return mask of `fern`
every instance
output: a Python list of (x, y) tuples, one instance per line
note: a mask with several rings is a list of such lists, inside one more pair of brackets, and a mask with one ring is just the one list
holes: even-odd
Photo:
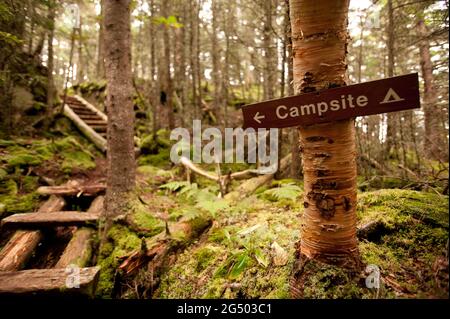
[(221, 210), (223, 210), (229, 208), (229, 204), (224, 200), (223, 199), (217, 200), (217, 199), (214, 201), (202, 201), (198, 202), (196, 206), (210, 213), (214, 216), (215, 216), (215, 214)]
[(185, 181), (174, 181), (162, 185), (158, 188), (162, 189), (166, 189), (172, 192), (176, 192), (185, 188), (191, 186), (189, 182)]
[(262, 193), (262, 194), (267, 195), (271, 198), (278, 200), (286, 199), (291, 200), (295, 200), (300, 194), (302, 190), (301, 188), (293, 183), (289, 183), (287, 184), (283, 184), (279, 187), (267, 190)]

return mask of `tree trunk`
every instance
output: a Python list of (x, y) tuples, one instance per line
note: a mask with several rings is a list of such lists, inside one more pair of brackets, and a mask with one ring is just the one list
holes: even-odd
[[(161, 93), (161, 98), (165, 94), (166, 99), (161, 101), (161, 106), (165, 114), (167, 114), (168, 124), (168, 129), (173, 129), (175, 126), (174, 120), (173, 97), (173, 84), (171, 76), (170, 68), (171, 64), (171, 45), (169, 31), (170, 26), (163, 24), (163, 40), (164, 50), (163, 63), (162, 78), (161, 82), (162, 86)], [(161, 15), (167, 18), (169, 15), (169, 11), (170, 1), (166, 0), (162, 2), (161, 11)]]
[(96, 71), (98, 80), (99, 79), (103, 79), (106, 77), (105, 72), (104, 62), (105, 54), (104, 35), (104, 31), (105, 27), (104, 26), (105, 4), (105, 0), (101, 0), (100, 3), (101, 7), (101, 11), (99, 19), (99, 33), (98, 44), (97, 63), (97, 67)]
[(276, 59), (277, 56), (272, 35), (273, 34), (272, 25), (272, 16), (273, 12), (272, 7), (272, 0), (265, 0), (264, 3), (265, 20), (264, 21), (264, 37), (263, 41), (264, 45), (264, 59), (265, 63), (264, 70), (264, 99), (273, 99), (275, 95), (274, 91), (276, 79), (275, 76), (275, 72), (277, 64)]
[[(394, 55), (394, 41), (395, 33), (394, 18), (393, 13), (392, 0), (388, 0), (387, 4), (388, 8), (388, 24), (387, 29), (388, 37), (387, 41), (388, 59), (388, 77), (393, 77), (395, 73), (394, 70), (395, 66)], [(385, 158), (389, 158), (392, 149), (394, 149), (395, 154), (397, 154), (397, 124), (397, 119), (398, 117), (396, 113), (386, 113), (387, 120), (386, 141)], [(395, 156), (398, 158), (398, 155)]]
[(83, 38), (82, 27), (82, 18), (80, 15), (80, 24), (78, 30), (78, 49), (77, 56), (78, 54), (77, 74), (77, 83), (82, 83), (84, 79), (84, 67), (85, 69), (83, 54), (83, 41), (82, 36)]
[(218, 38), (218, 34), (219, 30), (218, 25), (218, 17), (222, 9), (219, 6), (218, 1), (213, 1), (212, 6), (212, 24), (211, 45), (212, 67), (212, 75), (214, 87), (214, 92), (213, 109), (218, 123), (221, 123), (221, 112), (220, 107), (222, 107), (221, 94), (221, 81), (220, 74), (221, 76), (220, 58), (221, 60), (220, 52), (220, 48)]
[(106, 225), (106, 231), (113, 218), (126, 212), (128, 199), (135, 185), (135, 163), (134, 140), (134, 115), (132, 99), (131, 49), (130, 42), (131, 37), (130, 26), (130, 0), (105, 0), (104, 33), (106, 46), (105, 65), (108, 89), (107, 98), (108, 122), (107, 158), (108, 162), (106, 199), (105, 203)]
[(421, 70), (424, 83), (424, 97), (423, 95), (425, 131), (424, 148), (427, 159), (445, 160), (445, 156), (443, 150), (439, 147), (442, 145), (442, 141), (440, 117), (441, 115), (437, 107), (438, 99), (438, 93), (434, 85), (433, 68), (430, 51), (427, 28), (422, 18), (420, 19), (416, 27), (418, 36), (420, 40), (419, 45)]
[(48, 127), (48, 122), (49, 124), (48, 118), (50, 117), (51, 111), (53, 107), (55, 96), (55, 87), (53, 74), (54, 66), (54, 59), (53, 44), (55, 25), (55, 8), (56, 4), (55, 1), (49, 1), (48, 18), (50, 27), (49, 29), (47, 46), (48, 48), (48, 56), (47, 65), (48, 71), (47, 78), (48, 82), (47, 93), (47, 99), (48, 111), (47, 116), (46, 123), (45, 127)]
[[(305, 191), (304, 202), (304, 220), (299, 255), (301, 260), (315, 260), (352, 269), (359, 265), (359, 257), (356, 234), (356, 153), (354, 120), (344, 120), (336, 122), (300, 127), (300, 141), (303, 154), (303, 166)], [(348, 38), (347, 25), (349, 0), (330, 1), (324, 0), (291, 0), (291, 15), (294, 65), (294, 88), (296, 94), (316, 91), (333, 87), (346, 85), (346, 57)], [(299, 274), (298, 269), (293, 272)]]

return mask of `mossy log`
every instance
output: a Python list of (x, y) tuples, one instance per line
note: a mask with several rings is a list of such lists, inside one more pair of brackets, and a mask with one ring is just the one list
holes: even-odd
[(20, 295), (38, 293), (58, 294), (62, 293), (67, 294), (79, 294), (93, 296), (98, 279), (100, 267), (79, 268), (79, 274), (76, 268), (73, 273), (74, 278), (73, 282), (68, 280), (71, 274), (64, 269), (36, 269), (17, 271), (0, 272), (0, 294), (13, 295)]
[[(36, 247), (42, 239), (42, 234), (40, 230), (29, 231), (21, 230), (14, 233), (14, 234), (8, 242), (3, 248), (0, 254), (0, 271), (12, 271), (21, 269), (25, 264), (32, 254)], [(57, 196), (51, 196), (40, 208), (38, 211), (39, 213), (56, 211), (62, 209), (66, 204), (64, 198)]]
[[(87, 266), (91, 259), (92, 255), (92, 246), (93, 238), (95, 231), (91, 228), (83, 227), (75, 231), (71, 239), (57, 263), (54, 268), (64, 268), (72, 264), (74, 264), (79, 267), (83, 267)], [(92, 203), (90, 207), (87, 212), (88, 213), (97, 215), (101, 215), (103, 209), (104, 197), (99, 195)]]
[(155, 275), (164, 267), (164, 261), (169, 254), (174, 251), (185, 247), (207, 229), (211, 224), (211, 220), (203, 217), (198, 217), (191, 220), (182, 220), (175, 224), (169, 227), (169, 229), (147, 240), (142, 242), (141, 249), (124, 258), (124, 260), (119, 267), (125, 275), (131, 275), (144, 264), (150, 262), (149, 269), (150, 267)]

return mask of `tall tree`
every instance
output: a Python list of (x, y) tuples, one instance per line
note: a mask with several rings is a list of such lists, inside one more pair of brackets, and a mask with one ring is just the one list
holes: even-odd
[[(354, 120), (344, 120), (336, 122), (300, 127), (300, 141), (303, 154), (304, 194), (304, 219), (298, 260), (294, 269), (294, 296), (296, 293), (295, 286), (302, 273), (302, 265), (309, 260), (316, 260), (329, 264), (352, 268), (359, 265), (359, 257), (356, 234), (356, 153)], [(349, 0), (290, 0), (290, 9), (292, 30), (294, 65), (294, 89), (296, 94), (316, 91), (346, 85), (346, 57), (348, 37), (347, 28), (347, 20)]]
[(99, 18), (98, 17), (99, 23), (99, 34), (98, 39), (97, 60), (97, 64), (96, 68), (97, 78), (100, 79), (104, 79), (106, 75), (105, 74), (105, 69), (104, 64), (105, 54), (104, 25), (105, 0), (100, 0), (100, 4), (101, 10)]
[[(392, 0), (388, 0), (387, 3), (388, 23), (387, 26), (387, 55), (388, 57), (387, 74), (388, 77), (393, 77), (395, 74), (395, 55), (394, 51), (395, 39), (394, 11), (392, 3)], [(386, 145), (385, 156), (389, 158), (391, 150), (394, 146), (394, 153), (397, 154), (397, 141), (396, 134), (397, 136), (398, 117), (396, 113), (386, 113), (387, 120), (386, 141)]]
[(264, 48), (264, 58), (265, 62), (264, 71), (264, 99), (273, 99), (275, 95), (277, 56), (277, 52), (276, 47), (273, 40), (273, 27), (272, 23), (273, 9), (272, 0), (263, 0), (264, 6), (264, 34), (263, 38)]
[(135, 183), (134, 126), (134, 115), (132, 99), (131, 45), (130, 18), (130, 6), (131, 0), (105, 0), (104, 5), (104, 29), (105, 43), (109, 43), (105, 50), (105, 66), (108, 89), (107, 94), (108, 125), (107, 154), (108, 163), (107, 170), (107, 186), (105, 206), (106, 222), (106, 229), (108, 229), (113, 217), (122, 214), (126, 211), (130, 192), (134, 189)]
[(420, 19), (417, 24), (417, 34), (420, 40), (419, 44), (421, 72), (424, 83), (424, 89), (423, 102), (425, 131), (424, 148), (426, 156), (431, 159), (438, 159), (445, 160), (445, 155), (441, 148), (441, 129), (440, 113), (437, 108), (438, 94), (434, 84), (433, 67), (431, 59), (430, 48), (428, 37), (429, 35), (424, 20)]
[(48, 85), (47, 90), (47, 100), (48, 110), (50, 111), (54, 103), (55, 93), (55, 86), (53, 74), (54, 68), (54, 54), (53, 45), (55, 25), (55, 17), (56, 5), (55, 1), (49, 1), (48, 8), (48, 13), (49, 27), (47, 47), (48, 53), (47, 67), (48, 71), (47, 76)]

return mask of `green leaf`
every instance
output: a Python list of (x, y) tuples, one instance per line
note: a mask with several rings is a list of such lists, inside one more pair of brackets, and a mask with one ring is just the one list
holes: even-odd
[(199, 202), (196, 206), (209, 212), (212, 214), (214, 214), (221, 210), (227, 209), (229, 206), (229, 204), (224, 200), (217, 200), (213, 201), (205, 201)]
[(236, 260), (230, 271), (229, 278), (231, 279), (235, 279), (239, 277), (239, 275), (243, 273), (246, 268), (248, 264), (250, 259), (246, 252), (238, 254), (235, 258)]
[(162, 185), (158, 188), (163, 189), (167, 189), (173, 192), (175, 192), (184, 188), (191, 185), (186, 181), (174, 181)]
[(269, 258), (263, 253), (261, 249), (255, 249), (254, 253), (255, 257), (255, 258), (258, 262), (260, 264), (265, 268), (269, 265)]

